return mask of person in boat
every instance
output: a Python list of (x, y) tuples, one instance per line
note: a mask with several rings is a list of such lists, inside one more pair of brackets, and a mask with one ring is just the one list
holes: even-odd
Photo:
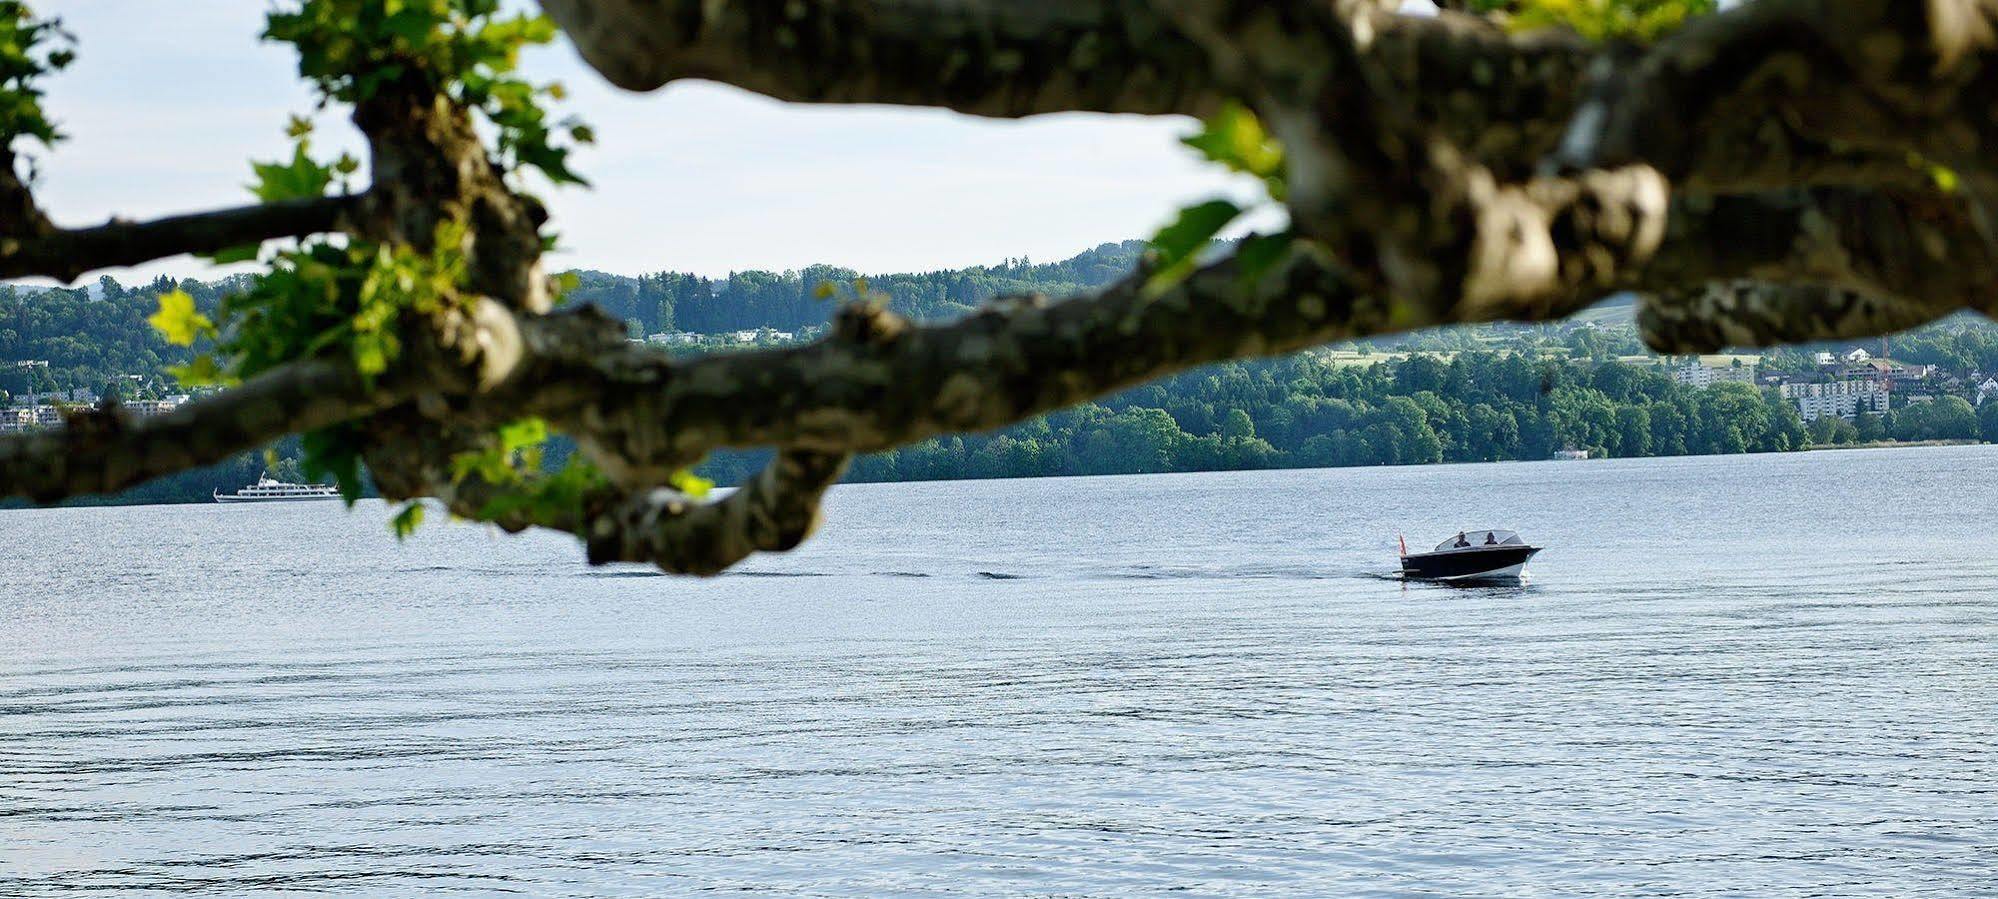
[(1465, 548), (1471, 545), (1465, 532), (1460, 532), (1457, 536), (1456, 540), (1453, 546), (1457, 548)]
[(1488, 532), (1484, 542), (1486, 546), (1497, 545), (1497, 543), (1494, 532)]

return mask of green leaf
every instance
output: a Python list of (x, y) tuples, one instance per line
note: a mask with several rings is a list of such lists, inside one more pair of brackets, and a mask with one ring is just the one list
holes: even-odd
[(1181, 140), (1184, 144), (1198, 151), (1207, 158), (1235, 170), (1267, 179), (1281, 176), (1284, 157), (1282, 145), (1266, 132), (1255, 114), (1239, 102), (1230, 101), (1204, 123), (1202, 130)]
[(257, 181), (250, 186), (252, 191), (262, 202), (269, 203), (323, 196), (333, 179), (333, 170), (317, 163), (309, 156), (306, 143), (301, 140), (295, 147), (292, 159), (287, 163), (251, 163)]
[(1508, 9), (1507, 26), (1515, 30), (1555, 27), (1568, 28), (1589, 39), (1603, 41), (1615, 39), (1649, 41), (1681, 26), (1687, 19), (1714, 12), (1718, 6), (1715, 0), (1510, 0), (1477, 0), (1479, 11)]
[(301, 436), (301, 470), (309, 480), (316, 481), (329, 475), (334, 478), (347, 505), (352, 506), (360, 497), (365, 486), (361, 474), (360, 434), (350, 425), (341, 425), (309, 432)]
[(204, 353), (198, 355), (187, 365), (170, 366), (165, 370), (182, 385), (188, 387), (218, 386), (227, 385), (235, 380), (220, 367), (212, 355)]
[(1157, 289), (1176, 283), (1190, 273), (1199, 253), (1231, 222), (1245, 211), (1233, 202), (1223, 199), (1216, 199), (1182, 209), (1174, 221), (1159, 231), (1151, 241), (1159, 255), (1158, 270), (1147, 287)]
[(384, 31), (403, 40), (412, 45), (423, 44), (439, 21), (435, 14), (426, 9), (416, 8), (406, 8), (401, 11), (389, 16), (383, 21), (381, 26)]
[(542, 419), (534, 417), (528, 417), (504, 424), (498, 430), (502, 452), (509, 454), (526, 448), (539, 445), (547, 440), (549, 432), (546, 422)]
[(214, 337), (216, 330), (213, 321), (196, 310), (193, 297), (184, 291), (177, 289), (160, 295), (158, 311), (146, 320), (170, 343), (179, 346), (191, 346), (199, 337)]
[(259, 244), (247, 244), (223, 249), (208, 256), (210, 261), (219, 265), (253, 261), (258, 258), (260, 248)]
[(1156, 233), (1151, 242), (1169, 264), (1194, 254), (1214, 239), (1217, 234), (1245, 210), (1230, 200), (1214, 199), (1181, 210), (1173, 222)]
[(1273, 234), (1255, 234), (1244, 239), (1236, 252), (1235, 257), (1242, 280), (1246, 283), (1252, 283), (1258, 280), (1278, 262), (1284, 258), (1294, 241), (1294, 234), (1286, 231)]
[(393, 517), (390, 522), (391, 531), (399, 541), (406, 540), (424, 521), (425, 508), (420, 501), (409, 501)]
[(669, 477), (669, 484), (675, 489), (686, 495), (696, 498), (705, 497), (714, 487), (713, 481), (696, 475), (689, 469), (681, 469), (672, 473)]

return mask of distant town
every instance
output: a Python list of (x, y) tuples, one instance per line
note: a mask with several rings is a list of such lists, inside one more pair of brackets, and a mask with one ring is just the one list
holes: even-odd
[(1806, 371), (1761, 370), (1758, 362), (1743, 362), (1740, 357), (1721, 357), (1728, 360), (1717, 364), (1706, 357), (1690, 357), (1670, 365), (1675, 381), (1693, 387), (1706, 387), (1718, 382), (1737, 381), (1777, 390), (1782, 399), (1794, 404), (1806, 424), (1827, 416), (1853, 421), (1863, 414), (1883, 415), (1899, 406), (1930, 402), (1945, 396), (1959, 396), (1978, 408), (1998, 394), (1998, 379), (1975, 369), (1951, 372), (1933, 364), (1907, 364), (1884, 358), (1876, 358), (1864, 347), (1852, 347), (1841, 355), (1824, 350), (1811, 355), (1814, 366)]
[(62, 426), (68, 413), (101, 406), (108, 394), (124, 411), (143, 417), (162, 414), (178, 408), (194, 398), (189, 392), (174, 392), (179, 388), (169, 378), (157, 375), (128, 374), (115, 376), (116, 390), (79, 387), (38, 392), (36, 374), (48, 370), (49, 360), (0, 360), (0, 370), (12, 369), (28, 386), (22, 395), (5, 394), (5, 405), (0, 405), (0, 433), (20, 432)]

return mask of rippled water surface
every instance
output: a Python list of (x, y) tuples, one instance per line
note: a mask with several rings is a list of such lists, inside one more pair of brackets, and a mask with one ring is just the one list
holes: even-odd
[[(1877, 895), (1994, 896), (1998, 877), (1998, 447), (1715, 458), (864, 486), (836, 489), (825, 534), (805, 549), (708, 582), (587, 568), (570, 540), (434, 525), (398, 546), (377, 503), (0, 511), (0, 896), (161, 892), (881, 895)], [(1548, 547), (1524, 589), (1446, 589), (1392, 581), (1394, 534), (1426, 546), (1465, 526), (1513, 527)]]

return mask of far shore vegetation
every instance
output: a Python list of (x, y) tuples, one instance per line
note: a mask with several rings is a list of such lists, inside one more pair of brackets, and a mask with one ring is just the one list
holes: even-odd
[[(1222, 364), (1140, 387), (991, 433), (936, 439), (858, 460), (847, 481), (889, 481), (1413, 464), (1548, 459), (1561, 450), (1586, 451), (1592, 458), (1792, 451), (1814, 448), (1998, 441), (1998, 402), (1982, 402), (1979, 386), (1998, 372), (1998, 327), (1980, 318), (1957, 317), (1893, 338), (1885, 360), (1876, 341), (1865, 345), (1875, 358), (1926, 371), (1922, 379), (1898, 385), (1887, 414), (1826, 415), (1806, 423), (1795, 403), (1739, 370), (1803, 377), (1824, 366), (1819, 352), (1842, 358), (1860, 344), (1794, 347), (1695, 359), (1658, 357), (1639, 344), (1628, 305), (1608, 304), (1563, 323), (1450, 329), (1328, 347), (1280, 359)], [(184, 289), (204, 309), (245, 284), (241, 278), (123, 285), (108, 277), (78, 290), (0, 286), (0, 401), (7, 403), (158, 399), (184, 393), (167, 372), (201, 350), (168, 345), (147, 322), (163, 292)], [(795, 272), (738, 272), (722, 280), (669, 272), (633, 277), (583, 271), (566, 301), (594, 303), (627, 322), (633, 337), (687, 353), (721, 352), (815, 338), (832, 306), (818, 297), (820, 284), (853, 285), (853, 271), (817, 267)], [(865, 286), (911, 317), (938, 318), (960, 315), (994, 295), (1029, 292), (1057, 295), (1104, 284), (1129, 270), (1142, 243), (1106, 244), (1056, 264), (1011, 259), (997, 266), (867, 278)], [(157, 480), (98, 502), (127, 503), (206, 501), (214, 489), (232, 490), (268, 470), (275, 477), (300, 480), (294, 439), (210, 467)], [(739, 453), (710, 458), (702, 473), (724, 484), (739, 480), (761, 463), (759, 454)], [(1700, 365), (1738, 375), (1701, 386), (1678, 371)]]

